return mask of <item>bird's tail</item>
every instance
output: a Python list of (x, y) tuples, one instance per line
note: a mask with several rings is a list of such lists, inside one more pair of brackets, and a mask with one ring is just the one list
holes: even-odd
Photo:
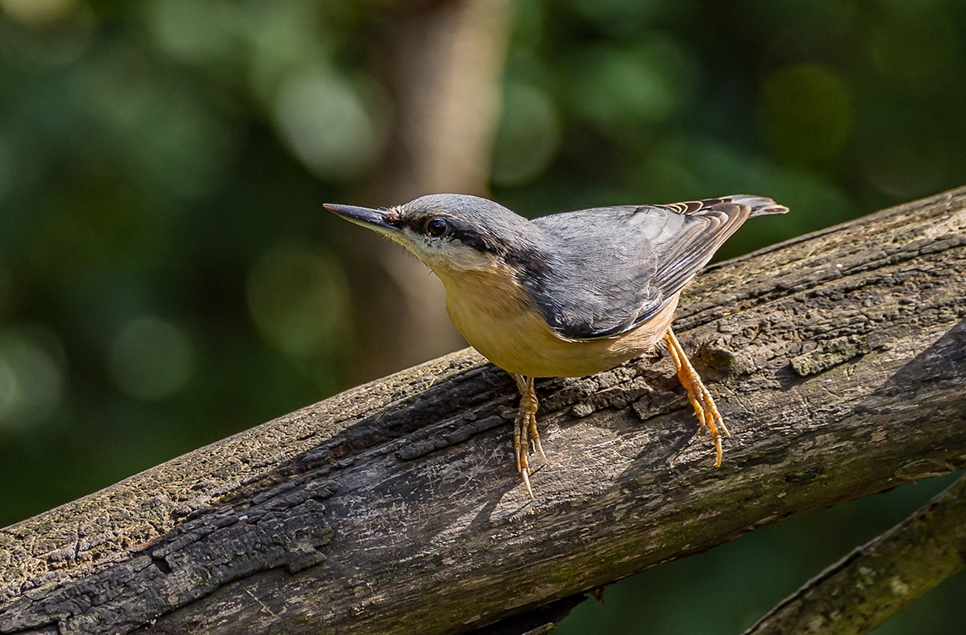
[(788, 213), (789, 209), (785, 206), (778, 204), (771, 198), (751, 195), (733, 195), (721, 198), (724, 201), (728, 201), (748, 206), (751, 209), (749, 218), (753, 218), (759, 216)]

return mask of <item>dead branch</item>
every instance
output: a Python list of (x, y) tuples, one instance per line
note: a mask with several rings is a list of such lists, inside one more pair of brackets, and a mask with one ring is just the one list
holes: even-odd
[[(827, 635), (859, 635), (870, 632), (915, 599), (966, 567), (966, 477), (962, 477), (901, 523), (853, 552), (824, 571), (757, 622), (745, 635), (777, 635), (820, 632)], [(966, 331), (960, 329), (960, 350), (966, 350)]]
[(705, 377), (734, 436), (725, 446), (725, 463), (717, 470), (709, 440), (696, 437), (697, 423), (667, 360), (634, 362), (594, 377), (540, 381), (542, 439), (552, 462), (531, 477), (538, 500), (530, 502), (512, 465), (511, 426), (517, 393), (509, 376), (465, 350), (354, 389), (143, 472), (101, 491), (0, 531), (0, 632), (123, 633), (139, 628), (152, 633), (459, 633), (522, 614), (672, 559), (696, 553), (778, 520), (966, 465), (966, 187), (879, 213), (712, 268), (693, 283), (681, 301), (676, 329)]

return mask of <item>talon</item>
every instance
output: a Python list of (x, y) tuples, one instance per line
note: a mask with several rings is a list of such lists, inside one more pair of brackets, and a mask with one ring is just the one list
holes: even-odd
[(534, 495), (530, 484), (529, 475), (529, 469), (524, 469), (521, 473), (524, 485), (528, 495), (531, 500), (536, 500)]
[(689, 401), (694, 409), (699, 422), (699, 436), (703, 436), (706, 429), (709, 433), (715, 446), (716, 454), (715, 467), (720, 467), (723, 455), (720, 431), (730, 438), (731, 434), (726, 427), (710, 393), (691, 364), (673, 331), (669, 328), (665, 336), (665, 341), (678, 375), (679, 380), (686, 389)]
[(544, 464), (549, 465), (549, 461), (546, 456), (540, 442), (539, 436), (536, 432), (536, 426), (534, 421), (534, 426), (531, 432), (534, 435), (533, 442), (535, 449), (539, 454), (543, 460)]
[(545, 463), (549, 464), (542, 447), (538, 430), (536, 414), (539, 406), (535, 391), (533, 378), (512, 374), (514, 379), (521, 394), (521, 399), (514, 429), (514, 447), (516, 456), (518, 473), (522, 476), (528, 493), (532, 499), (534, 498), (529, 479), (530, 470), (527, 452), (534, 449), (538, 452)]

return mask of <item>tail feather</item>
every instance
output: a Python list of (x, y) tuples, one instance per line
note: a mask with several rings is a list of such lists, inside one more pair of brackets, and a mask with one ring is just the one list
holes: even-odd
[(773, 199), (766, 197), (751, 195), (730, 195), (732, 196), (722, 197), (721, 201), (728, 201), (748, 206), (751, 209), (749, 217), (752, 218), (759, 216), (779, 214), (786, 214), (789, 210), (787, 207), (776, 203)]

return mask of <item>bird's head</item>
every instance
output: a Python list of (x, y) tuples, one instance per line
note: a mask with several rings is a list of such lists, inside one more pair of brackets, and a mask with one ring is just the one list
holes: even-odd
[(436, 272), (455, 274), (462, 271), (485, 270), (497, 261), (512, 262), (521, 254), (533, 250), (533, 238), (539, 230), (525, 218), (490, 200), (474, 196), (450, 194), (439, 194), (420, 197), (402, 205), (385, 209), (375, 209), (345, 205), (325, 204), (325, 208), (355, 223), (374, 230), (402, 245)]

